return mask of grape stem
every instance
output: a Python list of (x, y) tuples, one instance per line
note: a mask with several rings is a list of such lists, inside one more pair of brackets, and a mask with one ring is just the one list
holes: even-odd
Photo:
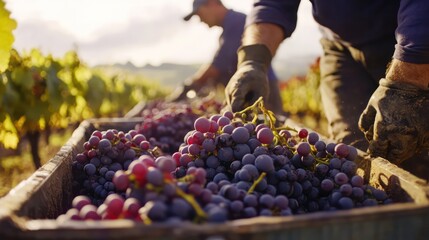
[(287, 144), (286, 139), (279, 135), (279, 130), (290, 130), (295, 132), (299, 132), (297, 130), (288, 126), (284, 126), (282, 127), (276, 128), (276, 121), (277, 121), (274, 113), (266, 108), (264, 104), (263, 97), (260, 97), (259, 99), (255, 101), (252, 105), (235, 114), (235, 115), (239, 116), (243, 119), (247, 119), (247, 112), (250, 111), (254, 114), (253, 118), (252, 123), (256, 125), (258, 120), (258, 115), (261, 113), (264, 119), (264, 123), (267, 124), (272, 131), (274, 136), (274, 144), (276, 145), (280, 143), (283, 145), (287, 146)]
[(254, 182), (250, 188), (249, 189), (247, 193), (250, 194), (253, 192), (256, 187), (262, 180), (266, 175), (266, 172), (262, 172), (261, 174), (255, 182), (254, 180)]
[(194, 175), (186, 175), (183, 177), (176, 180), (179, 182), (186, 182), (190, 183), (194, 181), (195, 177)]
[(206, 214), (202, 209), (198, 203), (196, 201), (193, 196), (190, 195), (183, 192), (183, 190), (177, 187), (176, 188), (176, 194), (181, 197), (185, 200), (193, 207), (196, 212), (198, 217), (203, 219), (207, 218)]

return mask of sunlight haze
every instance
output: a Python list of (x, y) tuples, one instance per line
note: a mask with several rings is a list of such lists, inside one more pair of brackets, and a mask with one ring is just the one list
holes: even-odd
[[(115, 0), (96, 1), (92, 0), (7, 0), (6, 5), (18, 23), (18, 28), (14, 31), (15, 37), (14, 47), (20, 51), (38, 47), (45, 53), (51, 53), (55, 56), (60, 56), (69, 50), (76, 49), (83, 60), (92, 65), (108, 63), (123, 63), (130, 61), (137, 65), (151, 64), (156, 65), (166, 62), (171, 62), (184, 64), (203, 63), (211, 60), (213, 54), (216, 50), (221, 29), (216, 27), (211, 30), (196, 17), (187, 22), (183, 21), (182, 17), (190, 12), (192, 7), (192, 0), (162, 0), (152, 1), (130, 0), (123, 1)], [(321, 52), (318, 42), (320, 35), (311, 14), (311, 5), (309, 1), (302, 1), (299, 12), (298, 27), (292, 37), (283, 43), (275, 59), (282, 59), (312, 55), (316, 56)], [(250, 11), (254, 0), (223, 0), (224, 4), (229, 8), (246, 13)]]

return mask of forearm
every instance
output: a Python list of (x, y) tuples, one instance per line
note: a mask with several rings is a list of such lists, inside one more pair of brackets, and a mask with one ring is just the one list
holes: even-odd
[(429, 86), (429, 64), (416, 64), (404, 62), (397, 59), (393, 59), (389, 68), (386, 75), (386, 78), (392, 81), (398, 81), (414, 85), (426, 90)]
[(267, 46), (273, 56), (274, 56), (280, 44), (284, 38), (284, 34), (283, 29), (279, 26), (275, 24), (267, 23), (256, 23), (247, 27), (245, 30), (242, 42), (243, 47), (244, 46), (256, 44), (263, 44)]

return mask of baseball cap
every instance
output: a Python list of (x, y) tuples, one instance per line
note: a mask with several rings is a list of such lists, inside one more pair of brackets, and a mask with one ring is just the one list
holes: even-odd
[(208, 0), (194, 0), (193, 3), (193, 5), (192, 12), (187, 15), (183, 18), (186, 22), (187, 21), (191, 19), (193, 15), (195, 15), (199, 7), (205, 4)]

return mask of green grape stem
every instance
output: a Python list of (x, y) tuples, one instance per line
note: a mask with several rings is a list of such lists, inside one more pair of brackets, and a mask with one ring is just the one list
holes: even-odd
[(197, 214), (197, 217), (201, 219), (205, 219), (207, 218), (206, 214), (202, 209), (193, 196), (185, 193), (185, 192), (178, 187), (176, 187), (176, 194), (181, 197), (186, 201), (193, 207)]
[(261, 174), (255, 182), (254, 180), (254, 182), (250, 188), (249, 189), (247, 193), (250, 194), (253, 192), (256, 187), (262, 180), (266, 175), (266, 172), (262, 172)]

